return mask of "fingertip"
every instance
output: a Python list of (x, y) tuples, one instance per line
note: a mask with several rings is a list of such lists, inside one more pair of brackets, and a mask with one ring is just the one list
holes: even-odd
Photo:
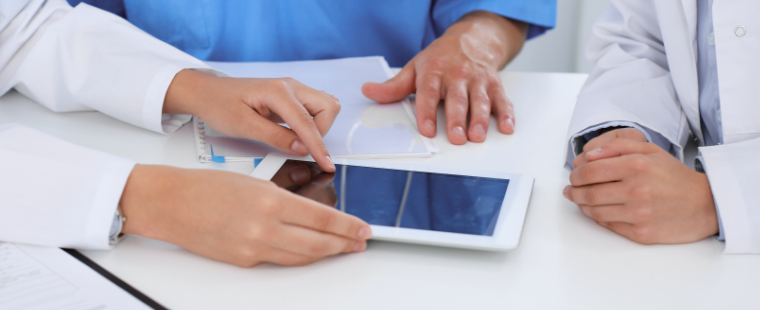
[(501, 122), (500, 126), (502, 133), (507, 134), (513, 134), (514, 132), (515, 125), (514, 121), (511, 117), (507, 117)]
[(467, 139), (464, 130), (461, 126), (455, 126), (449, 130), (448, 137), (450, 142), (455, 145), (462, 145), (466, 143)]
[(486, 137), (486, 132), (483, 125), (479, 124), (475, 124), (470, 130), (468, 136), (468, 137), (470, 141), (479, 143), (485, 141)]
[(423, 122), (424, 131), (423, 134), (424, 135), (431, 138), (435, 136), (436, 132), (436, 125), (434, 121), (429, 119), (428, 119)]
[(570, 185), (566, 186), (563, 190), (563, 195), (566, 199), (570, 200), (569, 191), (570, 193), (571, 186)]
[(361, 240), (366, 240), (370, 238), (371, 238), (372, 234), (371, 228), (368, 226), (366, 225), (359, 229), (359, 230), (357, 234), (357, 238)]
[(363, 94), (363, 95), (372, 100), (374, 100), (374, 96), (376, 92), (375, 89), (380, 85), (379, 83), (371, 82), (365, 82), (362, 86), (361, 90)]
[(367, 245), (366, 241), (359, 241), (358, 243), (357, 241), (352, 250), (352, 252), (357, 253), (362, 252), (367, 249)]
[(329, 156), (325, 156), (325, 161), (320, 165), (325, 171), (326, 172), (331, 173), (336, 171), (336, 168), (330, 156), (328, 155)]

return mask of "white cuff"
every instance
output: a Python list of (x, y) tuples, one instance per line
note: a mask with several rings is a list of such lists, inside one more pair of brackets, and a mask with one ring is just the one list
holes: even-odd
[(98, 188), (95, 196), (92, 200), (93, 204), (90, 215), (87, 221), (86, 234), (83, 240), (85, 248), (100, 249), (105, 249), (110, 248), (109, 240), (113, 218), (130, 174), (135, 165), (133, 161), (117, 157), (112, 157), (108, 163), (98, 183)]
[(185, 69), (194, 69), (208, 71), (212, 72), (216, 74), (222, 74), (208, 68), (199, 68), (197, 64), (186, 64), (182, 65), (174, 64), (168, 64), (162, 68), (158, 72), (153, 78), (146, 94), (145, 102), (143, 112), (143, 127), (159, 133), (170, 134), (176, 131), (183, 125), (191, 120), (192, 116), (184, 114), (162, 114), (163, 106), (168, 89), (177, 73)]

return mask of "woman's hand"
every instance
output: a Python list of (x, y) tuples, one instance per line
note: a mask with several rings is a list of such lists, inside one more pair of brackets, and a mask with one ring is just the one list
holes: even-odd
[[(340, 106), (337, 98), (325, 92), (313, 89), (291, 78), (269, 79), (235, 78), (218, 77), (210, 73), (194, 70), (183, 70), (176, 75), (167, 92), (163, 113), (197, 115), (218, 132), (229, 136), (249, 139), (263, 142), (285, 152), (300, 156), (311, 155), (324, 171), (333, 172), (335, 169), (322, 138), (328, 132), (340, 110)], [(291, 129), (276, 124), (283, 121), (289, 125)]]
[(366, 249), (366, 241), (371, 235), (370, 226), (360, 219), (327, 206), (289, 192), (276, 186), (272, 183), (236, 173), (211, 170), (195, 170), (158, 166), (138, 165), (134, 169), (126, 185), (120, 204), (126, 220), (123, 232), (173, 243), (203, 256), (244, 267), (248, 267), (267, 262), (285, 265), (304, 265), (332, 255), (343, 253), (360, 252)]

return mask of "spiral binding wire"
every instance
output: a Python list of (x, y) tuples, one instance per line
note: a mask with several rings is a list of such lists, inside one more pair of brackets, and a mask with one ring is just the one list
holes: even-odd
[[(197, 127), (198, 131), (199, 145), (201, 152), (201, 153), (205, 154), (206, 152), (205, 132), (206, 126), (205, 128), (205, 123), (200, 119), (198, 119), (198, 125)], [(199, 160), (204, 161), (211, 161), (212, 157), (209, 155), (199, 155)]]

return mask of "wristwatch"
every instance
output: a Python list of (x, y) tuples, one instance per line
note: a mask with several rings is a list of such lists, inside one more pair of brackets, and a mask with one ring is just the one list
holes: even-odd
[(126, 219), (120, 212), (118, 207), (113, 218), (112, 226), (110, 232), (109, 242), (109, 246), (113, 247), (119, 243), (124, 237), (122, 230)]

